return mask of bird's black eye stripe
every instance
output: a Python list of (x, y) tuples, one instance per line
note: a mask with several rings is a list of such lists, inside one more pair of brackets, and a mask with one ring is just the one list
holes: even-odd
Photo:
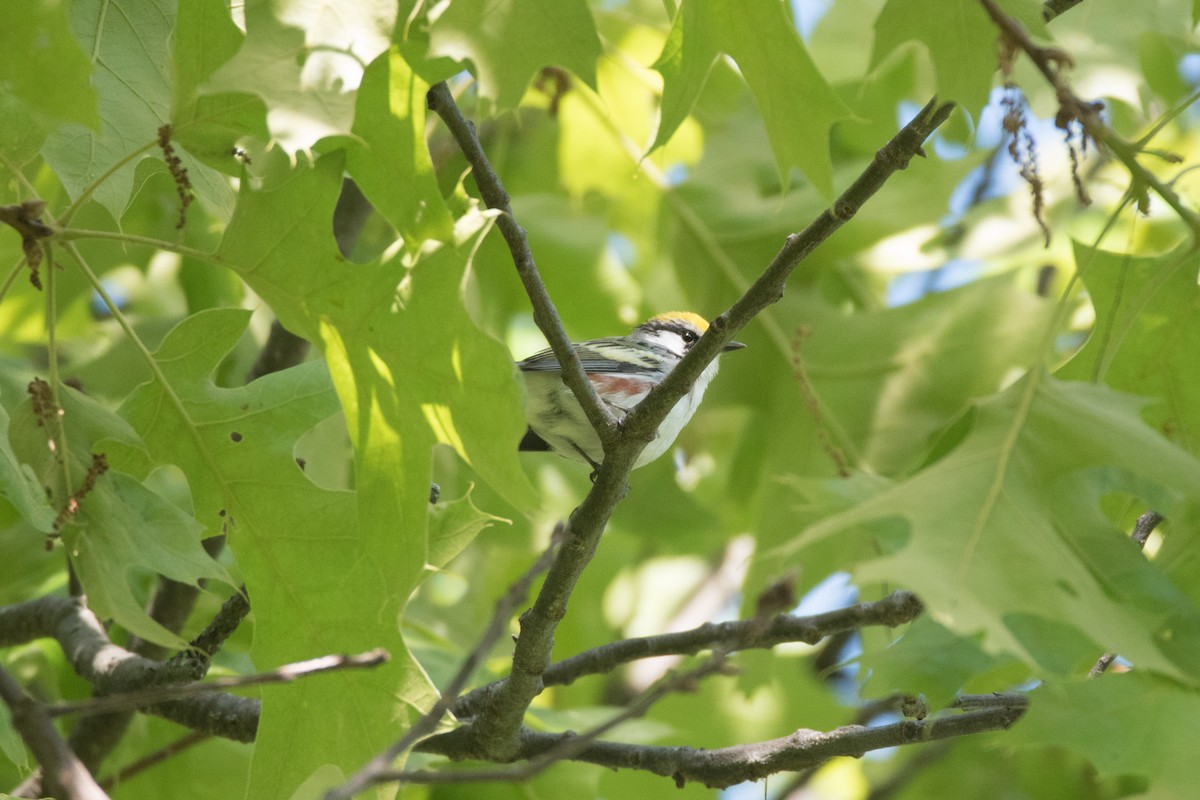
[(674, 320), (666, 320), (652, 319), (638, 328), (646, 332), (667, 331), (678, 334), (688, 348), (700, 339), (700, 334), (695, 328)]

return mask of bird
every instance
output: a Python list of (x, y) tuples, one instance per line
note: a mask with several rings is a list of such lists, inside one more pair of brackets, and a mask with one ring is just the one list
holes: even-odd
[[(571, 344), (600, 400), (618, 420), (624, 417), (674, 368), (710, 326), (699, 313), (674, 311), (653, 316), (626, 336), (602, 338)], [(525, 413), (528, 429), (518, 448), (523, 451), (549, 451), (571, 460), (585, 462), (597, 471), (604, 455), (601, 443), (571, 390), (563, 383), (561, 365), (551, 349), (545, 349), (515, 363), (524, 378), (526, 393)], [(718, 362), (715, 358), (665, 417), (652, 441), (642, 450), (634, 464), (635, 469), (653, 461), (666, 452), (697, 409), (709, 384), (717, 374)], [(745, 344), (732, 341), (723, 347), (724, 352), (745, 348)]]

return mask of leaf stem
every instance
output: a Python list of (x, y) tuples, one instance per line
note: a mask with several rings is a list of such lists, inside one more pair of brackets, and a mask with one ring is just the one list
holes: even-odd
[(145, 145), (133, 151), (112, 165), (101, 175), (97, 179), (87, 186), (79, 196), (63, 213), (56, 222), (61, 227), (65, 227), (82, 206), (86, 203), (100, 186), (117, 172), (129, 163), (139, 158), (147, 151), (156, 146), (157, 142), (153, 140)]
[(117, 231), (112, 231), (72, 228), (63, 228), (56, 232), (56, 237), (64, 242), (85, 239), (98, 239), (111, 240), (136, 245), (145, 245), (219, 266), (230, 266), (216, 254), (196, 248), (165, 240)]
[[(214, 456), (201, 437), (197, 425), (190, 415), (185, 404), (163, 372), (160, 364), (113, 300), (74, 243), (70, 241), (64, 241), (63, 245), (74, 259), (121, 328), (144, 359), (168, 400), (184, 422), (186, 428), (205, 464), (212, 473), (223, 495), (232, 501), (234, 496), (218, 467)], [(230, 513), (236, 513), (236, 509), (230, 508)]]
[(23, 173), (4, 153), (0, 152), (0, 162), (26, 189), (32, 198), (37, 198), (39, 194), (36, 188)]
[(8, 274), (4, 282), (0, 287), (0, 304), (2, 304), (8, 292), (11, 288), (17, 277), (24, 269), (27, 263), (26, 259), (23, 257), (18, 259), (12, 270)]
[(74, 493), (71, 474), (70, 452), (65, 429), (60, 388), (60, 376), (57, 345), (56, 314), (57, 293), (56, 268), (52, 245), (48, 241), (45, 245), (46, 283), (46, 313), (48, 372), (51, 400), (54, 417), (53, 429), (57, 439), (57, 451), (55, 455), (62, 469), (64, 490), (63, 503), (67, 503)]

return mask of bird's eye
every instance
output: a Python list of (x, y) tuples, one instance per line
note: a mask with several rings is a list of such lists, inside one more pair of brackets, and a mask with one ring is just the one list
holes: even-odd
[(686, 344), (693, 344), (700, 338), (696, 332), (689, 330), (685, 330), (680, 333), (682, 338)]

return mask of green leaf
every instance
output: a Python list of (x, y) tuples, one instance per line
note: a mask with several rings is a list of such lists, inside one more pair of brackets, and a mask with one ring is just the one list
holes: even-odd
[(176, 40), (172, 55), (173, 101), (174, 116), (178, 118), (194, 104), (198, 88), (221, 66), (231, 59), (241, 47), (243, 36), (231, 18), (227, 4), (221, 0), (190, 0), (180, 5), (175, 23)]
[[(451, 445), (483, 478), (521, 508), (532, 504), (532, 491), (517, 462), (516, 446), (524, 427), (513, 365), (506, 349), (474, 328), (461, 304), (460, 288), (469, 242), (462, 247), (443, 246), (408, 271), (398, 263), (350, 265), (338, 256), (328, 223), (341, 185), (344, 159), (331, 153), (271, 191), (255, 191), (244, 183), (237, 210), (218, 252), (276, 312), (285, 325), (321, 343), (344, 410), (355, 455), (355, 494), (327, 513), (305, 515), (309, 536), (274, 534), (283, 542), (304, 541), (303, 552), (285, 562), (275, 553), (275, 538), (266, 553), (246, 555), (234, 545), (255, 598), (253, 575), (267, 587), (301, 584), (292, 590), (289, 602), (313, 603), (312, 625), (272, 632), (279, 652), (298, 635), (312, 638), (313, 652), (347, 652), (387, 642), (394, 655), (404, 652), (394, 627), (428, 560), (427, 517), (432, 445), (439, 441)], [(350, 698), (331, 692), (321, 703), (280, 691), (271, 702), (281, 704), (275, 718), (265, 711), (250, 794), (256, 797), (286, 796), (289, 782), (328, 761), (352, 769), (392, 739), (400, 703), (422, 706), (428, 702), (427, 678), (407, 657), (398, 657), (387, 674), (350, 680), (362, 689)], [(328, 721), (332, 713), (357, 731), (351, 744)], [(330, 738), (311, 736), (319, 715)], [(327, 586), (330, 574), (336, 577), (334, 591)]]
[(720, 0), (701, 4), (700, 8), (706, 16), (706, 29), (714, 32), (721, 48), (735, 60), (757, 100), (785, 188), (789, 182), (788, 175), (793, 166), (801, 169), (819, 192), (827, 198), (833, 197), (832, 164), (829, 149), (829, 134), (835, 122), (852, 117), (852, 113), (821, 74), (777, 0), (749, 0), (745, 2)]
[(214, 168), (230, 174), (238, 174), (240, 163), (231, 153), (236, 142), (248, 135), (267, 142), (266, 108), (259, 96), (243, 92), (231, 92), (206, 95), (199, 94), (200, 88), (220, 67), (234, 57), (242, 45), (244, 36), (231, 19), (226, 3), (221, 0), (198, 0), (181, 4), (177, 21), (172, 62), (173, 72), (171, 119), (176, 140), (196, 156)]
[(836, 315), (813, 322), (811, 336), (799, 346), (807, 371), (822, 404), (821, 417), (835, 434), (835, 443), (849, 448), (852, 462), (864, 470), (892, 476), (914, 468), (937, 434), (976, 398), (996, 392), (1015, 370), (1034, 360), (1053, 307), (1016, 285), (1009, 275), (922, 297), (919, 302), (851, 316)]
[(149, 618), (130, 584), (134, 567), (146, 569), (179, 582), (195, 585), (201, 578), (218, 579), (231, 586), (233, 580), (200, 546), (202, 527), (188, 514), (148, 489), (134, 477), (111, 470), (99, 479), (96, 489), (81, 502), (82, 510), (76, 521), (81, 527), (69, 524), (62, 529), (62, 534), (79, 578), (86, 591), (90, 606), (101, 619), (111, 618), (138, 637), (170, 647), (183, 647), (186, 641)]
[(324, 150), (340, 144), (347, 148), (347, 170), (373, 205), (402, 235), (410, 251), (415, 252), (427, 238), (450, 242), (453, 236), (453, 221), (440, 192), (425, 138), (427, 84), (413, 72), (397, 48), (393, 47), (368, 66), (359, 90), (352, 137), (326, 141)]
[(51, 532), (56, 513), (49, 503), (43, 486), (29, 465), (19, 460), (9, 441), (9, 415), (6, 409), (0, 406), (0, 495), (16, 509), (34, 530), (44, 533)]
[(862, 582), (900, 582), (920, 595), (937, 621), (963, 636), (983, 631), (985, 649), (1011, 653), (1042, 669), (1062, 673), (1083, 667), (1102, 650), (1120, 651), (1144, 669), (1192, 682), (1200, 671), (1200, 610), (1176, 589), (1100, 511), (1100, 497), (1115, 490), (1137, 495), (1155, 508), (1181, 510), (1180, 497), (1194, 498), (1200, 485), (1200, 463), (1156, 434), (1139, 420), (1139, 402), (1102, 387), (1060, 382), (1036, 372), (978, 407), (972, 431), (945, 457), (853, 509), (821, 521), (775, 555), (788, 557), (848, 527), (889, 518), (903, 519), (911, 536), (907, 546), (858, 566), (854, 574)]
[(354, 493), (321, 489), (306, 478), (295, 462), (292, 449), (300, 435), (338, 409), (324, 365), (312, 362), (261, 378), (247, 386), (229, 390), (212, 384), (211, 373), (246, 330), (248, 311), (223, 309), (200, 312), (173, 329), (154, 356), (164, 380), (142, 385), (122, 406), (121, 412), (141, 429), (153, 462), (177, 464), (190, 481), (198, 520), (227, 533), (259, 620), (271, 622), (256, 627), (252, 652), (256, 666), (264, 669), (331, 653), (356, 653), (383, 646), (391, 652), (394, 660), (367, 675), (348, 673), (281, 692), (264, 692), (264, 708), (255, 751), (251, 796), (267, 798), (287, 797), (304, 776), (329, 761), (345, 769), (361, 763), (394, 735), (394, 725), (408, 705), (423, 702), (427, 692), (400, 639), (396, 622), (412, 587), (396, 567), (405, 557), (402, 537), (360, 527)]
[[(285, 325), (324, 346), (356, 448), (359, 469), (379, 466), (381, 486), (404, 482), (403, 514), (423, 530), (430, 469), (430, 448), (436, 441), (452, 446), (484, 479), (520, 509), (533, 505), (532, 489), (519, 468), (515, 447), (524, 429), (520, 389), (508, 350), (473, 326), (463, 307), (460, 284), (472, 243), (484, 231), (482, 214), (462, 221), (460, 235), (470, 236), (456, 247), (442, 246), (408, 271), (397, 263), (349, 266), (338, 256), (328, 225), (341, 183), (342, 159), (338, 153), (321, 157), (314, 169), (301, 169), (278, 191), (254, 192), (245, 187), (217, 257), (239, 271), (251, 287), (267, 300)], [(423, 564), (424, 543), (411, 549), (411, 574), (418, 575)], [(362, 448), (379, 451), (374, 462)], [(382, 464), (396, 461), (389, 475)], [(391, 508), (399, 497), (383, 504)]]
[(673, 19), (671, 28), (662, 50), (653, 67), (663, 75), (663, 88), (660, 106), (660, 116), (651, 151), (666, 144), (692, 110), (703, 89), (720, 49), (713, 33), (707, 26), (707, 18), (695, 2), (686, 2), (681, 4)]
[(92, 53), (97, 65), (92, 79), (97, 91), (101, 125), (98, 133), (76, 125), (62, 126), (50, 134), (42, 151), (45, 158), (74, 199), (109, 169), (122, 165), (94, 190), (94, 198), (119, 219), (133, 188), (135, 162), (152, 150), (157, 129), (168, 120), (171, 94), (168, 70), (175, 4), (166, 0), (115, 0), (109, 5), (83, 1), (72, 6), (71, 28), (85, 50)]
[(458, 500), (438, 503), (430, 513), (428, 541), (428, 564), (436, 569), (442, 569), (469, 544), (480, 532), (494, 523), (501, 522), (511, 524), (511, 521), (482, 511), (473, 503), (469, 492)]
[(1137, 669), (1125, 674), (1106, 675), (1102, 679), (1070, 683), (1053, 683), (1040, 687), (1031, 698), (1030, 708), (1018, 725), (1014, 744), (1021, 746), (1066, 747), (1087, 757), (1104, 776), (1141, 776), (1149, 782), (1149, 792), (1137, 796), (1151, 800), (1186, 800), (1195, 796), (1196, 780), (1194, 753), (1190, 737), (1170, 734), (1195, 730), (1200, 714), (1200, 694)]
[[(875, 37), (870, 68), (875, 69), (895, 50), (908, 41), (919, 41), (928, 51), (936, 76), (936, 92), (940, 100), (958, 102), (976, 119), (986, 100), (997, 65), (996, 56), (997, 28), (981, 5), (976, 2), (945, 2), (941, 0), (888, 0), (875, 22)], [(1005, 12), (1013, 16), (1036, 35), (1045, 36), (1045, 27), (1041, 17), (1041, 4), (1028, 0), (1001, 0), (999, 4)]]
[(864, 689), (874, 697), (883, 697), (896, 692), (924, 694), (931, 708), (942, 709), (974, 677), (1003, 663), (1002, 659), (985, 653), (974, 640), (954, 634), (925, 614), (913, 622), (897, 641), (882, 651), (865, 653), (859, 661), (869, 676)]
[(595, 87), (596, 63), (603, 51), (591, 13), (583, 0), (457, 0), (432, 24), (429, 57), (443, 56), (473, 63), (481, 97), (491, 101), (495, 112), (516, 108), (532, 78), (545, 66), (557, 66), (569, 70), (590, 86)]
[(0, 85), (6, 88), (0, 95), (11, 93), (47, 122), (66, 121), (95, 129), (99, 126), (96, 91), (91, 84), (92, 66), (80, 44), (72, 35), (68, 16), (71, 5), (51, 0), (34, 0), (9, 9), (4, 24), (0, 26)]
[[(0, 119), (4, 119), (6, 124), (0, 127), (0, 152), (12, 165), (19, 165), (34, 159), (38, 154), (46, 135), (46, 130), (36, 121), (32, 110), (11, 92), (0, 91)], [(19, 199), (20, 195), (11, 190), (17, 187), (9, 186), (4, 196)]]
[(1196, 280), (1200, 257), (1186, 248), (1158, 257), (1140, 257), (1097, 250), (1075, 243), (1075, 259), (1095, 309), (1096, 325), (1085, 345), (1060, 372), (1062, 378), (1102, 382), (1117, 389), (1155, 398), (1143, 412), (1143, 419), (1194, 454), (1200, 454), (1200, 377), (1192, 354), (1200, 351), (1200, 295)]
[[(109, 458), (112, 468), (94, 478), (94, 485), (85, 492), (83, 488), (93, 453), (112, 455), (121, 450), (136, 452), (143, 447), (135, 431), (120, 418), (93, 399), (62, 386), (59, 396), (62, 404), (61, 423), (65, 431), (65, 446), (50, 422), (40, 426), (28, 401), (22, 403), (13, 419), (12, 437), (15, 455), (37, 473), (39, 485), (48, 487), (58, 513), (75, 504), (77, 513), (63, 515), (60, 532), (75, 571), (98, 617), (112, 620), (133, 634), (164, 646), (181, 647), (186, 642), (150, 618), (131, 585), (136, 572), (154, 572), (193, 586), (206, 577), (232, 583), (227, 574), (200, 546), (202, 528), (189, 515), (120, 469), (114, 458)], [(47, 445), (53, 435), (53, 448)], [(71, 478), (64, 476), (64, 465)]]
[[(94, 188), (93, 198), (105, 207), (114, 218), (120, 219), (133, 192), (136, 163), (153, 152), (158, 128), (169, 121), (172, 97), (171, 46), (174, 39), (175, 3), (168, 0), (112, 0), (106, 3), (80, 2), (73, 6), (71, 29), (85, 49), (93, 54), (96, 66), (92, 81), (97, 90), (100, 124), (98, 133), (76, 124), (59, 126), (47, 139), (41, 151), (73, 199)], [(227, 183), (185, 150), (176, 149), (197, 194), (218, 209), (227, 208), (232, 196)]]

